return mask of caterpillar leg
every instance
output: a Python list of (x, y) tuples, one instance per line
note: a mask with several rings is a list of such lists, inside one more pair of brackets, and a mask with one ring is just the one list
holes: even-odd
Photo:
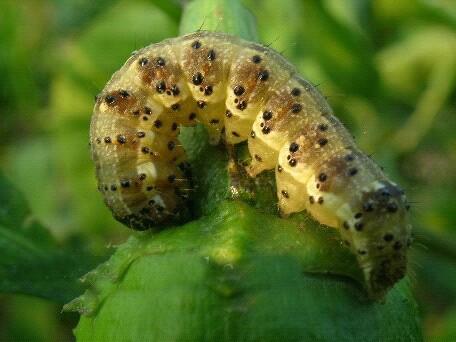
[[(264, 171), (272, 169), (276, 166), (280, 147), (283, 143), (281, 137), (274, 146), (270, 146), (267, 140), (264, 139), (264, 132), (261, 128), (258, 116), (251, 129), (248, 140), (248, 148), (252, 159), (250, 165), (245, 168), (250, 177), (254, 177)], [(268, 132), (273, 136), (277, 134)]]
[(228, 172), (229, 176), (230, 184), (229, 188), (232, 199), (239, 199), (247, 201), (251, 201), (254, 197), (254, 189), (252, 179), (247, 175), (242, 162), (239, 162), (237, 154), (234, 145), (226, 144), (225, 146), (229, 156), (228, 163)]

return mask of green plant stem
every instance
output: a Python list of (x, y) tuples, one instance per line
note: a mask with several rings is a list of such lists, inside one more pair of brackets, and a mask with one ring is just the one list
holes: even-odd
[(205, 30), (229, 33), (251, 41), (257, 41), (257, 35), (255, 19), (249, 11), (237, 0), (224, 0), (220, 1), (206, 0), (197, 0), (189, 3), (185, 6), (180, 26), (180, 35), (186, 34), (200, 30)]

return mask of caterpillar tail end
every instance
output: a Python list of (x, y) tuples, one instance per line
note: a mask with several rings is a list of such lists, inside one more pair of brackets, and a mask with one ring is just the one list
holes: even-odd
[(343, 239), (357, 257), (358, 262), (364, 275), (365, 284), (369, 297), (374, 300), (382, 300), (390, 289), (407, 274), (407, 251), (410, 247), (413, 239), (411, 235), (412, 227), (409, 221), (408, 213), (409, 205), (404, 192), (395, 184), (386, 180), (377, 182), (376, 181), (359, 196), (360, 200), (352, 205), (352, 209), (340, 212), (342, 224), (340, 232)]

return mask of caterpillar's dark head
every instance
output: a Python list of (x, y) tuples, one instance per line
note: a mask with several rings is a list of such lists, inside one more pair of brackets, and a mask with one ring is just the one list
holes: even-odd
[(374, 298), (382, 298), (394, 284), (405, 276), (407, 265), (407, 249), (411, 243), (411, 226), (408, 221), (407, 213), (409, 206), (403, 191), (394, 184), (388, 181), (382, 181), (376, 183), (372, 191), (363, 193), (362, 204), (362, 214), (358, 222), (356, 222), (354, 228), (358, 230), (360, 239), (357, 247), (362, 246), (356, 252), (365, 277), (370, 296)]

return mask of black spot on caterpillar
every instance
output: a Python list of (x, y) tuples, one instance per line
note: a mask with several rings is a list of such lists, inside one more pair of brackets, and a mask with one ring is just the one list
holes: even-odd
[(226, 144), (237, 144), (246, 140), (253, 162), (246, 168), (252, 178), (264, 170), (275, 169), (279, 209), (283, 215), (306, 210), (322, 224), (339, 228), (343, 240), (357, 256), (372, 295), (380, 296), (406, 273), (406, 247), (410, 245), (411, 227), (407, 220), (408, 205), (403, 191), (386, 177), (380, 168), (357, 148), (351, 136), (333, 113), (326, 101), (312, 85), (300, 77), (293, 66), (272, 49), (221, 33), (198, 32), (151, 45), (137, 52), (113, 76), (97, 99), (91, 124), (91, 141), (92, 157), (96, 165), (99, 188), (115, 218), (132, 228), (142, 230), (165, 223), (178, 216), (188, 197), (190, 171), (185, 152), (178, 142), (179, 126), (192, 126), (197, 121), (203, 123), (208, 130), (211, 144), (218, 144), (223, 133)]

